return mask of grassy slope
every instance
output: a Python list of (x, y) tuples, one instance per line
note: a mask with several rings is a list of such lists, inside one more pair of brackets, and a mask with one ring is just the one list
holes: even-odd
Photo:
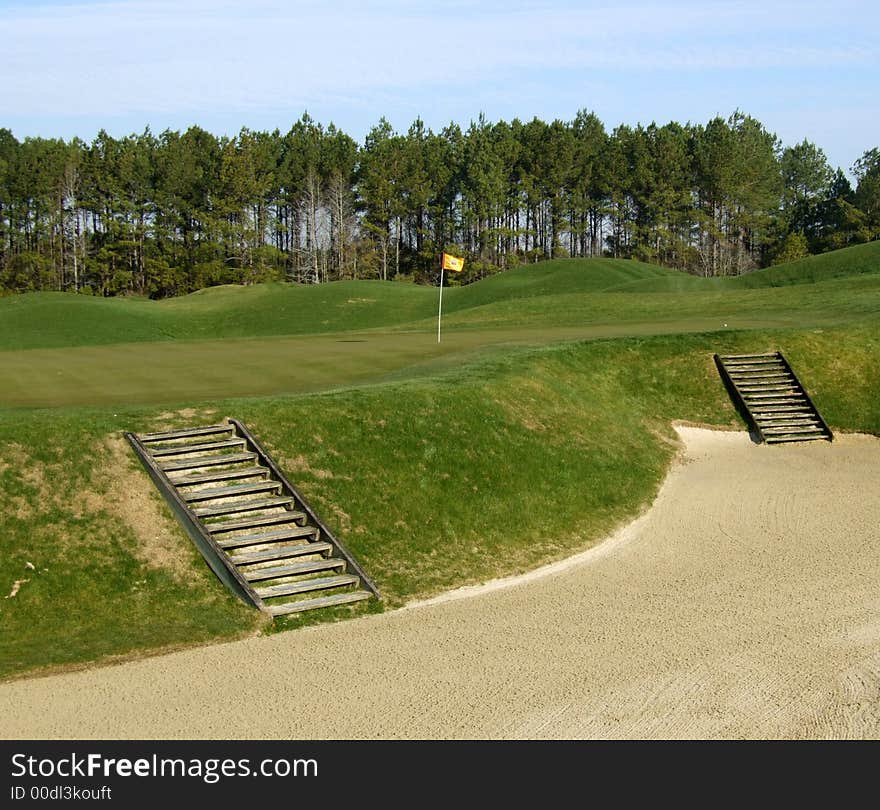
[(736, 277), (702, 278), (683, 273), (658, 277), (642, 277), (609, 289), (630, 292), (666, 292), (717, 289), (753, 289), (817, 283), (838, 278), (847, 278), (880, 272), (880, 242), (875, 241), (767, 268)]
[[(350, 281), (317, 286), (274, 284), (244, 288), (231, 286), (210, 289), (185, 297), (157, 302), (141, 299), (101, 299), (57, 293), (40, 293), (0, 298), (0, 350), (87, 346), (156, 341), (184, 341), (330, 333), (386, 328), (427, 328), (436, 316), (437, 290), (392, 282)], [(638, 262), (619, 260), (560, 260), (525, 266), (465, 287), (448, 289), (444, 296), (444, 311), (452, 318), (446, 323), (475, 327), (511, 321), (512, 313), (537, 311), (548, 324), (575, 323), (592, 312), (606, 293), (631, 294), (597, 310), (606, 318), (625, 316), (638, 297), (639, 316), (667, 317), (677, 306), (717, 317), (725, 315), (725, 301), (732, 291), (737, 290), (746, 304), (773, 311), (776, 301), (787, 307), (815, 309), (815, 301), (802, 289), (781, 300), (773, 288), (783, 286), (806, 287), (840, 278), (843, 284), (829, 287), (827, 295), (848, 294), (848, 285), (861, 283), (864, 294), (876, 295), (876, 279), (880, 272), (880, 242), (874, 242), (733, 278), (704, 279)], [(672, 298), (668, 294), (685, 292), (689, 295)], [(575, 302), (559, 311), (560, 302)]]
[[(234, 414), (250, 424), (374, 576), (390, 605), (445, 588), (523, 570), (583, 548), (651, 501), (672, 455), (670, 421), (677, 419), (716, 425), (740, 424), (711, 361), (712, 352), (784, 350), (833, 428), (880, 433), (879, 332), (876, 320), (864, 326), (860, 299), (849, 301), (855, 324), (833, 328), (722, 332), (600, 340), (534, 349), (509, 349), (465, 367), (453, 367), (407, 381), (304, 396), (213, 400), (210, 413), (173, 417), (146, 406), (108, 409), (5, 410), (0, 414), (0, 584), (9, 594), (15, 581), (26, 579), (15, 597), (0, 602), (0, 676), (253, 631), (259, 620), (215, 581), (131, 457), (111, 444), (123, 429), (148, 429), (160, 423), (207, 421)], [(149, 533), (139, 532), (130, 515), (113, 506), (126, 492), (153, 500), (134, 504), (155, 517)], [(183, 567), (177, 570), (155, 553), (155, 541)], [(782, 309), (794, 286), (775, 291)], [(111, 506), (90, 496), (76, 493), (107, 493)], [(318, 620), (313, 617), (288, 621), (288, 625)]]
[[(196, 643), (253, 630), (260, 618), (221, 588), (183, 533), (124, 447), (119, 451), (120, 421), (107, 412), (54, 410), (50, 412), (7, 412), (0, 420), (0, 581), (5, 598), (19, 581), (20, 592), (0, 602), (0, 676), (49, 664), (71, 664), (153, 648)], [(126, 504), (132, 482), (138, 495), (133, 504)], [(117, 452), (112, 454), (107, 443), (116, 441)]]
[[(298, 393), (425, 374), (439, 367), (470, 362), (511, 343), (538, 345), (561, 340), (733, 329), (824, 327), (875, 320), (880, 310), (880, 272), (867, 272), (880, 264), (880, 242), (732, 279), (701, 279), (635, 262), (607, 260), (563, 260), (520, 268), (467, 287), (449, 289), (444, 300), (444, 341), (436, 343), (436, 290), (395, 283), (349, 282), (309, 288), (281, 284), (248, 288), (225, 287), (166, 302), (106, 300), (50, 294), (0, 300), (0, 370), (0, 407), (150, 403)], [(639, 284), (664, 285), (659, 291), (637, 292)], [(74, 336), (79, 346), (51, 347)], [(839, 275), (847, 265), (855, 268), (852, 276)], [(13, 346), (47, 346), (16, 352)], [(335, 331), (347, 323), (352, 332)]]

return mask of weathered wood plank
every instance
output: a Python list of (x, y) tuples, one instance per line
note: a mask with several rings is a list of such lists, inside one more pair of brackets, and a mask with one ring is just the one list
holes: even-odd
[(236, 454), (222, 454), (198, 457), (179, 461), (165, 462), (159, 464), (160, 469), (164, 472), (205, 467), (239, 463), (245, 461), (253, 461), (257, 459), (257, 454), (253, 452), (247, 452)]
[(207, 517), (227, 515), (287, 506), (294, 502), (293, 497), (289, 496), (284, 497), (248, 500), (229, 503), (217, 506), (203, 507), (193, 509), (194, 514), (199, 517)]
[(277, 542), (284, 540), (311, 537), (317, 537), (318, 531), (314, 526), (293, 526), (287, 529), (263, 533), (255, 533), (224, 539), (218, 539), (217, 542), (220, 547), (226, 549)]
[(344, 560), (337, 558), (325, 558), (325, 559), (270, 567), (251, 569), (242, 572), (249, 582), (287, 577), (336, 569), (344, 569), (346, 564)]
[(198, 453), (235, 447), (245, 448), (246, 444), (246, 440), (239, 438), (199, 444), (184, 444), (171, 447), (165, 447), (150, 449), (151, 454), (156, 458), (194, 453)]
[(254, 589), (260, 598), (269, 598), (304, 593), (317, 590), (323, 590), (352, 585), (359, 581), (358, 576), (345, 574), (331, 577), (315, 578), (279, 585)]
[(206, 435), (211, 435), (223, 433), (231, 433), (233, 429), (233, 425), (215, 425), (170, 431), (141, 434), (138, 437), (141, 442), (149, 442), (171, 440)]
[(361, 590), (292, 602), (278, 605), (267, 605), (268, 612), (274, 616), (280, 616), (310, 610), (357, 602), (371, 598), (372, 594)]

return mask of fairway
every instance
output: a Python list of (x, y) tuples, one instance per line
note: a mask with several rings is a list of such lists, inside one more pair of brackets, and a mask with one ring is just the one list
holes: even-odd
[[(433, 374), (492, 355), (505, 347), (531, 347), (576, 340), (713, 331), (721, 326), (716, 320), (695, 317), (688, 322), (640, 322), (577, 327), (511, 328), (448, 330), (439, 344), (433, 332), (355, 332), (332, 335), (167, 343), (137, 343), (103, 346), (0, 352), (0, 377), (6, 381), (0, 396), (0, 407), (42, 407), (179, 403), (234, 397), (253, 397), (311, 392)], [(777, 327), (785, 325), (784, 320), (742, 320), (741, 328)]]
[(879, 242), (735, 278), (700, 278), (638, 262), (618, 260), (566, 260), (520, 268), (470, 286), (446, 290), (441, 344), (436, 341), (436, 289), (384, 282), (344, 282), (308, 287), (275, 284), (246, 288), (223, 287), (168, 301), (98, 299), (49, 293), (0, 299), (0, 407), (52, 407), (64, 405), (139, 405), (303, 393), (421, 376), (471, 363), (507, 347), (535, 347), (564, 341), (675, 334), (841, 326), (876, 322), (880, 308)]

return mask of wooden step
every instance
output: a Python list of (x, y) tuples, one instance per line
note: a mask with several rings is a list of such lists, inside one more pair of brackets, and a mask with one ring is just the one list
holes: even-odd
[(240, 438), (225, 440), (200, 444), (184, 444), (171, 447), (166, 447), (150, 449), (151, 454), (156, 458), (174, 455), (181, 455), (200, 452), (246, 446), (247, 440)]
[(758, 425), (762, 427), (778, 427), (781, 425), (820, 425), (819, 420), (814, 416), (803, 416), (799, 417), (787, 416), (762, 416), (757, 419)]
[(784, 364), (776, 360), (766, 360), (764, 361), (758, 361), (742, 362), (734, 364), (724, 364), (729, 373), (759, 373), (782, 372), (786, 371)]
[(379, 597), (374, 585), (328, 528), (322, 526), (302, 497), (286, 480), (262, 446), (243, 424), (232, 418), (225, 424), (156, 431), (138, 436), (127, 431), (125, 435), (154, 480), (188, 529), (199, 528), (201, 539), (192, 531), (194, 541), (207, 540), (209, 548), (200, 544), (211, 567), (222, 575), (225, 571), (237, 577), (239, 594), (255, 607), (276, 616)]
[(772, 352), (770, 353), (747, 354), (729, 355), (719, 355), (719, 359), (726, 363), (731, 362), (759, 359), (772, 359), (779, 360), (779, 352)]
[(789, 415), (806, 414), (815, 415), (815, 412), (805, 403), (795, 403), (776, 405), (761, 403), (757, 403), (752, 412), (755, 416), (762, 415)]
[(221, 548), (230, 549), (245, 546), (277, 542), (283, 540), (300, 538), (318, 535), (318, 529), (313, 526), (295, 526), (287, 529), (263, 533), (257, 533), (231, 538), (215, 540)]
[(363, 601), (372, 597), (369, 592), (361, 590), (348, 592), (276, 605), (267, 606), (269, 613), (274, 616), (281, 616), (303, 611)]
[(281, 514), (264, 515), (236, 521), (231, 520), (208, 523), (206, 527), (212, 535), (245, 529), (253, 527), (272, 525), (305, 520), (307, 516), (304, 512), (290, 510)]
[(799, 407), (809, 407), (801, 395), (793, 397), (785, 395), (760, 398), (753, 401), (748, 399), (746, 404), (751, 404), (753, 410), (770, 406)]
[(208, 426), (163, 432), (157, 432), (142, 434), (138, 436), (139, 440), (143, 443), (148, 442), (172, 440), (191, 437), (217, 434), (224, 433), (230, 433), (234, 430), (232, 425), (212, 425)]
[(249, 570), (241, 572), (249, 582), (288, 577), (337, 569), (345, 569), (346, 561), (338, 558), (326, 558), (324, 559)]
[(827, 439), (828, 438), (827, 434), (819, 434), (807, 436), (800, 435), (796, 436), (771, 436), (766, 438), (766, 443), (771, 444), (791, 442), (798, 442), (820, 440)]
[(784, 426), (771, 426), (773, 427), (762, 428), (762, 432), (766, 435), (794, 435), (804, 433), (825, 433), (821, 427), (805, 426), (792, 426), (788, 427)]
[(229, 503), (215, 506), (195, 508), (192, 512), (199, 517), (207, 517), (227, 515), (287, 506), (294, 503), (294, 498), (290, 496), (284, 496), (275, 498), (258, 499)]
[(209, 488), (183, 493), (182, 497), (189, 502), (201, 501), (231, 497), (239, 495), (271, 491), (271, 490), (280, 491), (282, 486), (279, 481), (262, 481), (262, 482), (221, 487)]
[(332, 550), (332, 544), (324, 542), (311, 542), (297, 545), (268, 549), (229, 556), (230, 561), (237, 565), (245, 565), (260, 562), (266, 562), (313, 554), (324, 554)]
[(755, 381), (784, 379), (786, 380), (793, 379), (793, 376), (783, 369), (762, 369), (753, 371), (729, 371), (729, 375), (736, 380)]
[(774, 383), (770, 384), (746, 384), (737, 386), (740, 392), (744, 394), (753, 393), (758, 393), (791, 392), (799, 393), (799, 389), (795, 384), (785, 383)]
[(813, 414), (808, 413), (798, 414), (792, 414), (765, 414), (755, 415), (758, 422), (777, 423), (800, 422), (807, 421), (818, 423), (818, 418)]
[(722, 360), (723, 364), (731, 371), (739, 371), (752, 369), (765, 370), (775, 368), (784, 368), (784, 364), (780, 360), (773, 358), (762, 359), (764, 360), (742, 361), (731, 362)]
[(268, 468), (259, 466), (249, 468), (226, 470), (192, 476), (186, 476), (178, 478), (173, 478), (169, 476), (169, 480), (176, 486), (186, 486), (198, 484), (245, 478), (259, 476), (266, 476), (270, 471)]
[(789, 397), (789, 396), (802, 397), (802, 393), (794, 388), (783, 391), (772, 391), (764, 393), (757, 391), (749, 391), (741, 394), (744, 399), (778, 398)]
[(770, 413), (763, 412), (754, 415), (755, 421), (772, 421), (778, 419), (811, 419), (816, 418), (814, 413), (805, 411), (790, 412)]
[(257, 459), (257, 454), (253, 452), (235, 454), (220, 454), (216, 455), (199, 457), (179, 461), (159, 463), (159, 467), (166, 472), (180, 470), (239, 463), (245, 461), (253, 461)]
[(731, 374), (731, 379), (736, 383), (739, 388), (742, 385), (762, 385), (785, 384), (794, 384), (794, 379), (790, 376), (781, 374), (767, 375), (741, 376)]
[(346, 574), (331, 577), (307, 579), (296, 582), (254, 589), (260, 598), (269, 598), (304, 593), (317, 590), (324, 590), (352, 585), (359, 582), (359, 576)]

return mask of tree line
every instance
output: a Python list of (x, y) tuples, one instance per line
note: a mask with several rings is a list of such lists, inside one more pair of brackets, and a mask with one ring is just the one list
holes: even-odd
[(131, 293), (163, 298), (218, 284), (286, 280), (308, 283), (354, 278), (436, 280), (439, 255), (444, 251), (467, 257), (464, 282), (522, 263), (567, 256), (636, 258), (708, 276), (734, 274), (880, 237), (880, 148), (867, 151), (852, 167), (855, 189), (841, 168), (832, 169), (822, 149), (808, 141), (786, 147), (757, 120), (741, 112), (703, 124), (621, 125), (609, 132), (594, 113), (582, 111), (571, 121), (489, 122), (482, 116), (464, 129), (454, 124), (434, 133), (419, 118), (403, 134), (382, 118), (360, 145), (332, 124), (326, 127), (305, 115), (286, 133), (243, 130), (237, 135), (218, 137), (199, 127), (114, 138), (102, 130), (92, 142), (31, 137), (18, 141), (8, 129), (0, 129), (0, 291), (71, 290), (106, 296)]

